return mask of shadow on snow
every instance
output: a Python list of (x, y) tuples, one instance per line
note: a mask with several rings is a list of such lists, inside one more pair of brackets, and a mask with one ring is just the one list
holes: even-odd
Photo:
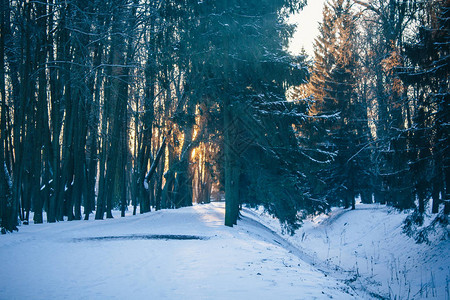
[(82, 238), (76, 238), (72, 240), (73, 242), (94, 241), (102, 241), (125, 240), (206, 240), (210, 238), (204, 236), (186, 235), (182, 235), (160, 234), (146, 234), (144, 235), (133, 235), (111, 236), (88, 237)]

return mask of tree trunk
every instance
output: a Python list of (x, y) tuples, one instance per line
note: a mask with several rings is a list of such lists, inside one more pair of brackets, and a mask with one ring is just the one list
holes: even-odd
[(240, 205), (239, 192), (240, 164), (239, 158), (233, 149), (235, 138), (236, 140), (236, 130), (237, 130), (232, 122), (232, 113), (229, 101), (224, 102), (224, 126), (225, 130), (224, 134), (225, 170), (225, 225), (231, 227), (237, 223), (239, 212), (239, 203)]
[[(191, 147), (193, 132), (193, 124), (189, 124), (191, 125), (185, 127), (184, 136), (184, 141), (181, 153), (180, 161), (178, 163), (176, 179), (177, 179), (177, 187), (174, 193), (175, 197), (174, 201), (175, 207), (179, 207), (192, 206), (192, 177), (189, 163), (191, 156)], [(193, 113), (188, 110), (187, 114)]]
[(439, 205), (441, 201), (440, 198), (440, 193), (442, 189), (441, 190), (440, 182), (440, 178), (436, 178), (433, 180), (432, 189), (432, 194), (431, 192), (432, 198), (432, 212), (433, 214), (437, 214), (439, 211)]
[(6, 102), (5, 79), (6, 68), (5, 67), (5, 39), (9, 26), (9, 1), (5, 0), (1, 0), (1, 6), (3, 8), (0, 12), (0, 95), (1, 99), (0, 106), (1, 113), (0, 114), (0, 215), (1, 221), (0, 225), (2, 234), (16, 230), (17, 230), (18, 220), (18, 215), (16, 198), (13, 197), (12, 190), (13, 186), (7, 166), (6, 160), (8, 159), (7, 148), (6, 126), (7, 106)]

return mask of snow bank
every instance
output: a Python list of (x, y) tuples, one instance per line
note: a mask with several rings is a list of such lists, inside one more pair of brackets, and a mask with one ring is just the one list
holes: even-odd
[[(313, 264), (336, 277), (340, 274), (346, 275), (348, 282), (366, 289), (369, 293), (380, 295), (389, 299), (449, 299), (450, 261), (450, 241), (435, 239), (429, 244), (416, 244), (414, 239), (407, 237), (402, 231), (403, 222), (407, 215), (387, 206), (372, 204), (358, 204), (356, 210), (340, 209), (335, 209), (328, 215), (323, 214), (306, 220), (303, 225), (293, 236), (283, 235), (284, 238), (307, 255)], [(262, 209), (256, 210), (244, 209), (244, 215), (259, 221), (278, 233), (283, 234), (278, 221), (267, 215)]]

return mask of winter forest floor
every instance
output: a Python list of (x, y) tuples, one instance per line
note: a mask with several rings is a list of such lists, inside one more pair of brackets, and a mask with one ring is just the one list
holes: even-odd
[(418, 244), (401, 233), (401, 224), (406, 215), (378, 205), (358, 205), (355, 211), (336, 209), (330, 214), (308, 219), (294, 236), (284, 235), (278, 222), (262, 211), (243, 208), (242, 218), (234, 228), (223, 227), (224, 203), (213, 203), (174, 210), (164, 210), (141, 215), (98, 221), (85, 221), (21, 226), (19, 233), (0, 236), (0, 299), (216, 299), (375, 299), (380, 298), (403, 299), (419, 299), (424, 298), (449, 299), (450, 242), (437, 240), (429, 244)]

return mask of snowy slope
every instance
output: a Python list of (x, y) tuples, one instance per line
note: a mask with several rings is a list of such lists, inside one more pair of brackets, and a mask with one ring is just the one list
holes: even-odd
[(326, 274), (302, 259), (302, 253), (278, 235), (251, 218), (245, 218), (234, 228), (223, 227), (224, 203), (214, 203), (175, 210), (166, 210), (140, 215), (101, 221), (81, 221), (21, 226), (19, 232), (0, 237), (0, 299), (259, 299), (366, 299), (370, 297), (362, 291), (354, 290), (344, 282)]
[[(322, 215), (306, 220), (301, 228), (292, 236), (283, 235), (286, 240), (303, 253), (305, 259), (326, 273), (332, 276), (346, 280), (351, 286), (363, 288), (372, 293), (388, 299), (449, 299), (450, 275), (450, 241), (444, 241), (437, 239), (432, 240), (431, 244), (416, 244), (414, 240), (402, 233), (402, 223), (407, 215), (386, 206), (374, 204), (370, 205), (358, 204), (355, 211), (344, 209), (335, 209), (328, 215)], [(244, 209), (244, 216), (264, 224), (282, 236), (282, 232), (278, 221), (270, 217), (262, 210), (256, 210)]]

